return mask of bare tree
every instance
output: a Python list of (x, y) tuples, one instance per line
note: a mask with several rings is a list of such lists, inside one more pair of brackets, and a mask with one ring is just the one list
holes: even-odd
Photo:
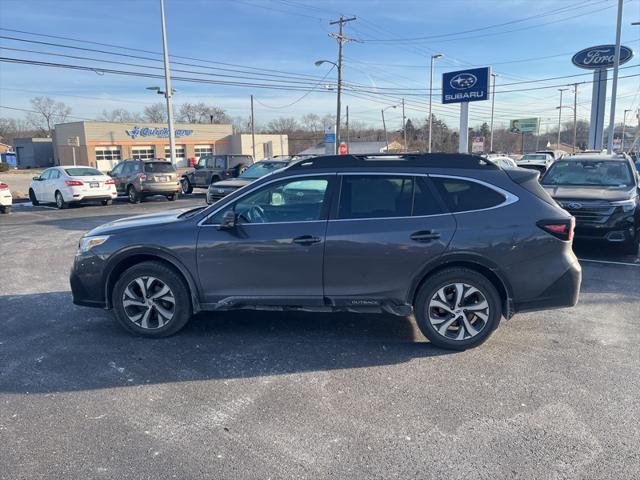
[(299, 129), (299, 125), (295, 118), (291, 117), (281, 117), (270, 121), (267, 125), (267, 129), (270, 133), (274, 133), (289, 134)]
[(0, 118), (0, 142), (8, 144), (12, 144), (14, 139), (16, 138), (31, 137), (36, 136), (40, 133), (32, 128), (28, 122), (22, 119), (6, 118)]
[(144, 120), (153, 123), (166, 123), (167, 121), (166, 105), (159, 102), (145, 107), (143, 112)]
[(57, 102), (49, 97), (35, 97), (30, 100), (33, 112), (27, 115), (27, 120), (40, 134), (51, 137), (53, 133), (55, 124), (64, 123), (71, 113), (71, 108), (67, 106), (62, 102)]
[(323, 125), (319, 115), (312, 113), (304, 115), (301, 119), (302, 128), (307, 131), (313, 133), (314, 135), (321, 131), (323, 127)]
[(183, 103), (178, 110), (178, 120), (187, 123), (200, 123), (227, 124), (233, 121), (222, 108), (207, 106), (203, 101), (198, 103)]
[[(233, 131), (235, 133), (251, 133), (251, 122), (250, 117), (237, 116), (232, 119)], [(257, 130), (257, 125), (256, 128)]]
[(141, 114), (137, 112), (133, 113), (123, 108), (118, 108), (110, 111), (104, 110), (98, 118), (99, 121), (129, 123), (140, 122), (144, 120)]

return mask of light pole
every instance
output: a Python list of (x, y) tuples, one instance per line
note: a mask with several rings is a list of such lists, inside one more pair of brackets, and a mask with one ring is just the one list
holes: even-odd
[(339, 64), (329, 60), (319, 60), (315, 62), (315, 66), (318, 67), (324, 63), (328, 63), (332, 65), (337, 68), (338, 72), (337, 92), (336, 121), (336, 137), (334, 153), (337, 155), (338, 154), (340, 133), (340, 123), (341, 101), (341, 64)]
[(433, 88), (434, 66), (434, 61), (439, 58), (443, 57), (443, 54), (435, 54), (431, 56), (430, 69), (429, 97), (429, 115), (428, 138), (428, 152), (431, 153), (432, 149), (432, 94)]
[(623, 11), (623, 0), (618, 0), (617, 16), (616, 37), (612, 87), (609, 126), (608, 136), (607, 153), (611, 154), (613, 150), (613, 146), (615, 125), (615, 117), (618, 77), (620, 60), (621, 38), (622, 15)]
[(493, 153), (493, 142), (494, 120), (494, 113), (495, 97), (495, 93), (496, 77), (499, 75), (495, 73), (491, 73), (492, 79), (493, 80), (492, 85), (492, 96), (491, 94), (492, 100), (491, 109), (490, 132), (490, 146), (489, 151)]
[(561, 124), (562, 106), (562, 102), (563, 92), (569, 89), (565, 88), (562, 88), (564, 89), (557, 89), (560, 93), (560, 106), (556, 108), (559, 110), (558, 120), (558, 124), (557, 145), (557, 149), (560, 149), (561, 131)]
[(627, 112), (631, 112), (633, 110), (629, 109), (625, 109), (623, 113), (623, 124), (622, 133), (621, 148), (624, 153), (625, 132), (626, 128), (626, 118)]
[[(169, 60), (166, 31), (166, 25), (164, 5), (164, 0), (160, 0), (161, 20), (162, 32), (163, 52), (165, 81), (165, 87), (164, 94), (166, 99), (167, 109), (167, 115), (169, 134), (170, 157), (172, 164), (175, 164), (175, 137), (173, 113), (172, 102), (172, 95), (174, 91), (171, 86), (171, 82)], [(158, 89), (158, 93), (160, 93), (160, 89)]]
[(386, 109), (394, 108), (394, 110), (397, 106), (396, 105), (392, 105), (384, 108), (381, 110), (383, 126), (385, 138), (386, 148), (386, 152), (388, 153), (389, 142), (388, 141), (388, 136), (386, 126), (384, 113)]

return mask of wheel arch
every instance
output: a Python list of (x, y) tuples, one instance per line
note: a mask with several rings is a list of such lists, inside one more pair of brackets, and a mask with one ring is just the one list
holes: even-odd
[(410, 304), (415, 305), (419, 290), (429, 277), (445, 269), (457, 267), (466, 268), (478, 272), (487, 278), (494, 286), (499, 294), (503, 304), (503, 315), (508, 319), (514, 314), (512, 289), (506, 277), (492, 261), (480, 256), (472, 254), (456, 254), (440, 258), (436, 264), (428, 264), (413, 281), (410, 287), (407, 300)]
[(112, 308), (112, 303), (111, 298), (115, 284), (120, 276), (128, 269), (138, 264), (149, 261), (154, 261), (163, 264), (171, 269), (181, 277), (189, 291), (193, 314), (197, 313), (200, 309), (197, 285), (188, 270), (175, 256), (161, 248), (150, 248), (133, 248), (119, 254), (112, 259), (105, 270), (104, 278), (105, 298), (105, 304), (108, 309)]

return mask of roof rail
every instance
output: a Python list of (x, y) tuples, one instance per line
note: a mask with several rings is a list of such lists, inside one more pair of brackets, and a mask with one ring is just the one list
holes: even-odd
[(496, 165), (480, 156), (456, 153), (374, 153), (370, 154), (356, 154), (320, 156), (299, 161), (289, 166), (288, 169), (306, 169), (364, 167), (399, 167), (421, 167), (444, 168), (477, 169), (500, 169)]

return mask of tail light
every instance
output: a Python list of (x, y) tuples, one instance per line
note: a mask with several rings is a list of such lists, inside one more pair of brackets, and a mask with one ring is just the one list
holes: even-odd
[(0, 190), (5, 190), (9, 188), (8, 186), (9, 185), (3, 182), (0, 182)]
[(542, 220), (537, 223), (538, 227), (550, 234), (564, 241), (570, 241), (574, 239), (575, 219), (573, 216), (567, 220)]
[(70, 187), (75, 186), (81, 186), (85, 184), (81, 181), (77, 180), (66, 180), (65, 183), (65, 185)]
[(223, 171), (223, 176), (227, 176), (226, 177), (232, 176), (232, 172), (230, 170), (227, 170)]
[(115, 185), (115, 180), (112, 178), (110, 178), (105, 181), (106, 186), (107, 185)]
[(146, 181), (147, 178), (145, 173), (138, 173), (137, 176), (141, 181)]

